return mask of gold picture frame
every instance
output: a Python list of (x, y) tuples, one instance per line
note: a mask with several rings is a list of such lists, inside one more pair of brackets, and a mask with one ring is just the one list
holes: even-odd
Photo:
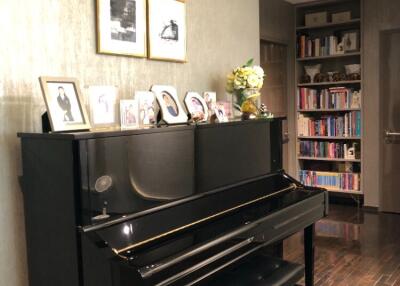
[(187, 63), (187, 30), (186, 7), (186, 0), (148, 0), (147, 8), (148, 6), (148, 51), (149, 59), (182, 63)]
[(48, 117), (50, 122), (51, 128), (53, 132), (88, 130), (91, 128), (90, 121), (82, 99), (81, 92), (79, 86), (78, 80), (74, 78), (58, 77), (53, 77), (41, 76), (39, 80), (48, 113)]
[(97, 45), (97, 53), (102, 54), (127, 56), (132, 57), (147, 58), (147, 0), (96, 0), (96, 23)]

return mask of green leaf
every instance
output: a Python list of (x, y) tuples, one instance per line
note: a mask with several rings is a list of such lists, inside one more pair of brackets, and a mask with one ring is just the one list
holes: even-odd
[(249, 59), (247, 63), (246, 62), (245, 67), (251, 67), (253, 65), (254, 61), (254, 59), (252, 58), (250, 59)]

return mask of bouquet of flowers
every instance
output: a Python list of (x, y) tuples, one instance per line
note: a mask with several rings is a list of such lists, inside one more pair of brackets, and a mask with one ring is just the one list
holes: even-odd
[(235, 105), (241, 111), (243, 103), (247, 100), (257, 98), (260, 94), (260, 89), (262, 88), (265, 76), (264, 71), (260, 66), (253, 65), (253, 59), (250, 59), (244, 66), (238, 67), (231, 72), (227, 77), (227, 81), (226, 88), (227, 92), (235, 94), (237, 97), (237, 101)]

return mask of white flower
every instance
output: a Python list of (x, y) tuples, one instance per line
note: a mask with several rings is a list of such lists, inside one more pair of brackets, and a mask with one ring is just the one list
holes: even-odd
[(250, 76), (249, 74), (247, 81), (250, 88), (257, 88), (259, 85), (260, 81), (259, 77), (255, 74), (251, 74)]
[(255, 73), (256, 73), (258, 77), (263, 78), (264, 76), (264, 70), (259, 66), (254, 66), (253, 69)]

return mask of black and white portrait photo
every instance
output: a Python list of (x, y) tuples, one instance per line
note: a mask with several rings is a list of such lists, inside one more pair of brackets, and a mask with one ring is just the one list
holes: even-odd
[(99, 53), (110, 54), (115, 54), (140, 57), (147, 57), (147, 38), (146, 34), (147, 28), (147, 13), (146, 0), (97, 0), (97, 16), (98, 50)]
[(111, 32), (111, 38), (114, 40), (133, 42), (136, 42), (136, 0), (111, 0), (111, 5), (110, 9), (111, 17), (111, 25), (112, 23)]
[(184, 2), (175, 0), (149, 0), (148, 14), (149, 20), (149, 57), (152, 59), (176, 61), (177, 62), (186, 62), (186, 5)]
[(60, 78), (53, 78), (41, 77), (40, 81), (47, 108), (50, 121), (53, 131), (59, 131), (78, 130), (89, 129), (90, 125), (85, 108), (84, 107), (81, 100), (80, 91), (76, 79)]

